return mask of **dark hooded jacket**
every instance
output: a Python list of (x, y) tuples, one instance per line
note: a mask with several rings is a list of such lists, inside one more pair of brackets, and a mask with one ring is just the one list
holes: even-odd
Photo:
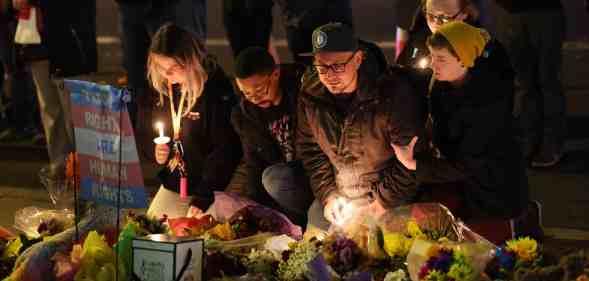
[[(204, 90), (191, 111), (199, 113), (199, 117), (195, 120), (185, 117), (182, 121), (181, 135), (184, 151), (184, 161), (186, 165), (188, 184), (188, 195), (194, 196), (191, 204), (205, 211), (213, 201), (213, 191), (223, 191), (230, 181), (235, 169), (242, 157), (241, 145), (239, 139), (230, 123), (231, 109), (237, 103), (232, 91), (232, 84), (220, 66), (211, 59), (207, 59), (204, 65), (209, 77), (205, 83)], [(158, 175), (165, 188), (179, 193), (179, 183), (180, 177), (177, 168), (172, 174), (166, 166)], [(169, 120), (167, 124), (171, 124)]]
[(49, 59), (50, 67), (50, 73), (54, 76), (60, 78), (85, 74), (96, 72), (98, 55), (96, 37), (96, 0), (71, 1), (30, 0), (31, 5), (39, 8), (41, 23), (41, 44), (22, 45), (18, 49), (19, 54), (24, 60), (28, 61)]
[(457, 189), (461, 207), (457, 213), (464, 220), (495, 219), (505, 219), (512, 218), (520, 214), (528, 201), (528, 182), (521, 148), (515, 140), (512, 125), (512, 116), (514, 85), (514, 75), (509, 58), (504, 49), (497, 41), (493, 40), (488, 43), (483, 53), (475, 62), (475, 66), (469, 69), (465, 83), (460, 88), (452, 88), (448, 82), (435, 82), (432, 93), (433, 141), (443, 158), (436, 158), (426, 155), (417, 155), (417, 179), (420, 184), (443, 184)]
[[(274, 138), (266, 127), (266, 121), (263, 115), (262, 109), (245, 99), (238, 87), (234, 86), (235, 91), (241, 98), (239, 105), (233, 108), (232, 115), (232, 123), (241, 140), (244, 154), (244, 160), (246, 168), (247, 189), (248, 197), (258, 201), (266, 198), (262, 184), (262, 175), (264, 170), (270, 165), (287, 162), (278, 142)], [(301, 84), (301, 78), (304, 71), (304, 66), (300, 65), (292, 64), (290, 65), (280, 65), (280, 76), (278, 85), (283, 101), (287, 103), (287, 107), (290, 111), (292, 119), (291, 121), (293, 137), (296, 137), (296, 125), (297, 99)], [(297, 159), (295, 150), (295, 159)]]
[(554, 10), (563, 9), (562, 5), (561, 0), (499, 0), (495, 0), (498, 6), (502, 8), (511, 13), (519, 13), (532, 11), (543, 10)]
[(357, 90), (347, 113), (341, 113), (337, 110), (333, 95), (322, 85), (317, 74), (312, 72), (307, 72), (303, 79), (302, 91), (299, 100), (297, 149), (310, 180), (315, 197), (323, 203), (334, 196), (343, 196), (353, 200), (371, 201), (376, 199), (389, 208), (413, 200), (416, 192), (416, 183), (414, 173), (404, 168), (396, 158), (391, 143), (406, 145), (422, 129), (423, 121), (418, 94), (414, 92), (412, 85), (402, 70), (391, 68), (383, 68), (374, 55), (375, 49), (366, 50), (366, 45), (362, 44), (367, 55), (359, 70)]

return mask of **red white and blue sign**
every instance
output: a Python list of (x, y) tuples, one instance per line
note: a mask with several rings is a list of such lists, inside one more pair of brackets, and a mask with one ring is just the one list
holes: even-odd
[(147, 208), (147, 202), (142, 173), (132, 127), (125, 103), (123, 99), (126, 91), (107, 85), (101, 85), (85, 81), (65, 80), (65, 86), (70, 93), (76, 147), (80, 168), (81, 185), (80, 198), (102, 204), (124, 208)]

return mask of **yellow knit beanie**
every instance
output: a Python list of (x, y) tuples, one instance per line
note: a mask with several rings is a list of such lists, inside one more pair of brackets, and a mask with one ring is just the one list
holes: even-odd
[(441, 26), (436, 32), (442, 34), (449, 42), (451, 44), (463, 65), (468, 68), (473, 66), (476, 59), (482, 54), (485, 47), (490, 38), (490, 36), (486, 30), (474, 27), (466, 23), (459, 21), (452, 21)]

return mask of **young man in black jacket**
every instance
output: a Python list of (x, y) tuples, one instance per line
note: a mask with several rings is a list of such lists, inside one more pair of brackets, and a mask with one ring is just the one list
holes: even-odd
[(304, 76), (298, 111), (298, 122), (297, 149), (309, 177), (316, 200), (309, 210), (309, 226), (325, 230), (332, 224), (343, 224), (352, 214), (347, 210), (366, 211), (378, 216), (390, 208), (413, 201), (417, 191), (415, 175), (397, 161), (391, 143), (407, 145), (411, 139), (421, 131), (424, 123), (418, 95), (409, 81), (400, 71), (386, 67), (386, 63), (378, 62), (380, 49), (369, 48), (367, 44), (357, 39), (350, 28), (340, 22), (320, 26), (312, 34), (314, 68)]
[(398, 159), (409, 169), (415, 171), (418, 183), (424, 187), (422, 192), (434, 201), (443, 203), (457, 216), (469, 224), (471, 228), (492, 242), (498, 244), (513, 237), (513, 219), (520, 218), (525, 211), (529, 200), (527, 176), (520, 145), (515, 140), (512, 128), (513, 84), (514, 75), (506, 51), (483, 30), (461, 22), (450, 22), (438, 29), (427, 41), (432, 58), (433, 75), (436, 80), (431, 95), (431, 114), (433, 122), (433, 145), (440, 151), (438, 156), (418, 154), (400, 147), (395, 147)]
[(276, 65), (273, 58), (266, 49), (259, 47), (251, 47), (242, 51), (236, 59), (235, 74), (235, 90), (242, 99), (239, 106), (235, 107), (232, 113), (232, 123), (242, 141), (246, 170), (248, 197), (264, 204), (272, 206), (277, 203), (294, 222), (304, 224), (306, 212), (312, 200), (308, 179), (304, 173), (295, 148), (296, 115), (298, 96), (304, 67), (300, 65)]

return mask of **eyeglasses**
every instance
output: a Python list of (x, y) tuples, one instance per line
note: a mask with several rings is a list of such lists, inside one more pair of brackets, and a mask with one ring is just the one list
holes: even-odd
[(424, 9), (423, 11), (425, 14), (428, 21), (436, 23), (441, 25), (455, 20), (464, 10), (464, 8), (462, 8), (462, 9), (452, 16), (440, 15), (435, 15), (429, 12), (428, 12)]
[(346, 65), (350, 63), (354, 57), (357, 51), (354, 51), (353, 53), (348, 60), (343, 63), (338, 63), (327, 65), (313, 65), (318, 73), (321, 74), (327, 74), (330, 69), (333, 73), (341, 73), (345, 72)]
[(269, 92), (270, 85), (271, 79), (271, 75), (268, 75), (268, 76), (263, 84), (262, 85), (264, 86), (259, 86), (255, 88), (251, 91), (248, 91), (244, 89), (241, 89), (245, 98), (253, 102), (257, 101), (267, 96)]

